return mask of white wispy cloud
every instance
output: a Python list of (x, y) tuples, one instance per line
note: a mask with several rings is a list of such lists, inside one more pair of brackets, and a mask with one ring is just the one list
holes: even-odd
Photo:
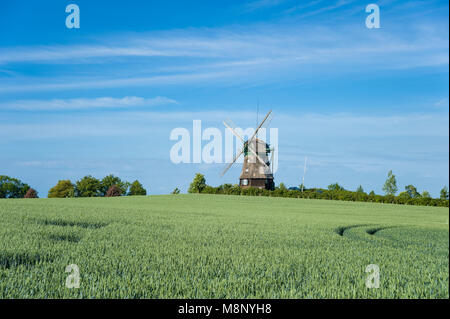
[(122, 98), (105, 97), (93, 98), (58, 99), (44, 100), (17, 100), (0, 103), (0, 110), (28, 110), (32, 111), (55, 110), (74, 110), (100, 108), (118, 108), (141, 107), (148, 107), (171, 104), (178, 104), (177, 101), (164, 97), (159, 96), (154, 98), (147, 98), (132, 96), (126, 96)]
[(26, 82), (16, 85), (6, 85), (0, 86), (0, 92), (44, 91), (68, 90), (77, 89), (94, 89), (105, 88), (128, 87), (135, 87), (150, 86), (165, 85), (188, 84), (227, 78), (233, 78), (239, 75), (238, 73), (229, 71), (227, 72), (216, 71), (212, 72), (195, 73), (197, 72), (168, 75), (159, 75), (144, 77), (132, 77), (128, 78), (124, 77), (91, 79), (87, 78), (61, 78), (56, 82), (52, 82), (51, 79), (42, 79), (41, 83)]
[[(268, 24), (242, 27), (190, 29), (127, 35), (116, 35), (111, 39), (98, 40), (101, 44), (39, 46), (2, 48), (0, 52), (0, 64), (6, 64), (23, 62), (34, 63), (75, 63), (82, 64), (100, 61), (105, 58), (128, 57), (143, 57), (150, 58), (161, 57), (206, 58), (217, 59), (222, 62), (226, 61), (256, 59), (293, 58), (304, 56), (311, 58), (311, 62), (323, 62), (323, 52), (328, 52), (350, 60), (360, 53), (367, 55), (383, 53), (387, 55), (393, 52), (412, 53), (426, 55), (431, 51), (448, 49), (448, 33), (443, 33), (441, 25), (437, 24), (420, 24), (407, 26), (408, 32), (404, 33), (395, 30), (379, 32), (369, 32), (365, 29), (351, 24), (334, 26), (310, 25), (280, 25)], [(328, 57), (327, 61), (340, 62)], [(187, 64), (192, 63), (186, 59)]]
[[(45, 64), (61, 64), (57, 72), (51, 76), (42, 75), (29, 77), (23, 75), (0, 79), (0, 93), (40, 90), (61, 90), (143, 86), (164, 84), (168, 85), (201, 82), (209, 85), (223, 80), (252, 83), (276, 78), (289, 80), (289, 76), (310, 72), (314, 66), (333, 66), (327, 72), (363, 71), (368, 72), (375, 70), (444, 66), (448, 65), (448, 32), (443, 32), (443, 21), (410, 24), (400, 29), (391, 28), (369, 32), (362, 24), (319, 25), (295, 24), (265, 24), (246, 26), (233, 26), (218, 28), (203, 28), (117, 35), (113, 37), (100, 39), (94, 44), (17, 47), (1, 48), (0, 53), (0, 64), (11, 66), (22, 63)], [(66, 71), (65, 64), (77, 64), (80, 72)], [(332, 6), (320, 8), (324, 10), (347, 5), (347, 1), (339, 1)]]
[[(50, 116), (43, 120), (38, 118), (33, 122), (20, 123), (19, 118), (13, 124), (8, 120), (0, 121), (0, 135), (12, 140), (33, 138), (35, 139), (52, 137), (59, 138), (63, 136), (54, 136), (54, 131), (63, 132), (64, 137), (91, 136), (141, 136), (145, 133), (156, 133), (160, 128), (168, 135), (171, 128), (180, 127), (192, 128), (192, 120), (199, 119), (206, 125), (225, 130), (222, 121), (228, 118), (234, 119), (239, 127), (246, 128), (246, 123), (250, 125), (254, 124), (255, 113), (246, 111), (174, 111), (152, 110), (148, 111), (128, 110), (129, 111), (94, 114), (70, 114), (63, 113)], [(359, 115), (347, 113), (317, 113), (275, 112), (275, 116), (270, 125), (273, 128), (280, 128), (280, 139), (284, 136), (293, 136), (288, 139), (282, 139), (287, 153), (293, 152), (299, 144), (322, 140), (318, 145), (323, 145), (323, 139), (332, 139), (339, 142), (343, 147), (348, 139), (358, 139), (375, 138), (383, 148), (385, 139), (394, 138), (410, 138), (421, 137), (428, 138), (449, 136), (448, 129), (449, 122), (448, 113), (433, 113), (394, 115)], [(299, 141), (297, 136), (310, 136), (305, 140)], [(332, 143), (333, 148), (340, 149)]]
[(88, 60), (82, 61), (84, 59), (111, 57), (125, 57), (129, 56), (134, 57), (179, 56), (197, 56), (194, 52), (185, 51), (181, 52), (167, 48), (163, 49), (152, 48), (147, 46), (141, 46), (137, 45), (133, 46), (127, 46), (87, 45), (81, 45), (69, 46), (55, 45), (53, 46), (20, 47), (3, 49), (0, 55), (0, 64), (5, 64), (19, 62), (55, 63), (59, 61), (65, 61), (76, 60), (75, 63), (86, 63), (93, 62)]
[(302, 17), (313, 16), (318, 14), (325, 13), (329, 11), (335, 10), (345, 6), (349, 5), (355, 1), (356, 0), (339, 0), (337, 1), (331, 5), (327, 6), (311, 11), (305, 13), (300, 16)]
[(315, 0), (313, 1), (305, 3), (303, 1), (302, 3), (289, 8), (290, 9), (285, 10), (285, 13), (289, 13), (288, 14), (303, 10), (308, 8), (313, 7), (318, 4), (322, 2), (322, 0)]
[(439, 100), (434, 103), (434, 106), (439, 107), (447, 107), (448, 109), (449, 105), (449, 99), (450, 98), (446, 97), (444, 98), (443, 98)]
[(276, 6), (286, 1), (284, 0), (256, 0), (244, 4), (245, 9), (248, 11), (252, 11), (260, 9), (269, 8)]

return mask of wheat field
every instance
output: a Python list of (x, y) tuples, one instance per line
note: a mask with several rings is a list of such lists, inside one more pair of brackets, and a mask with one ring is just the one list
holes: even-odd
[[(215, 195), (164, 195), (140, 197), (43, 199), (12, 199), (0, 200), (0, 298), (449, 298), (449, 209), (445, 208), (280, 198)], [(379, 270), (379, 287), (369, 287), (365, 284), (372, 272), (366, 272), (367, 265), (376, 265)], [(68, 277), (74, 274), (70, 271), (66, 272), (67, 265), (76, 265), (79, 271), (79, 288), (67, 286)]]

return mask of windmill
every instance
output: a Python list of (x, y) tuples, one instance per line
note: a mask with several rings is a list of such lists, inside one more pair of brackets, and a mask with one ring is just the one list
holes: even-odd
[(244, 157), (243, 166), (241, 172), (239, 185), (243, 188), (254, 187), (263, 189), (274, 190), (273, 165), (274, 148), (270, 148), (270, 145), (257, 137), (258, 132), (264, 123), (269, 123), (268, 119), (271, 115), (271, 111), (269, 111), (260, 124), (256, 128), (252, 136), (247, 140), (245, 140), (236, 132), (235, 127), (231, 121), (224, 121), (223, 123), (243, 144), (242, 148), (228, 165), (222, 173), (222, 177), (243, 153)]

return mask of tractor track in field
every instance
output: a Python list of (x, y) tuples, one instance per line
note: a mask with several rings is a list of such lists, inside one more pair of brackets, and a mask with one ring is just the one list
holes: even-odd
[(396, 228), (400, 226), (385, 226), (383, 227), (379, 227), (366, 230), (366, 233), (370, 235), (374, 235), (378, 232), (386, 229)]
[(372, 224), (353, 224), (355, 225), (341, 226), (340, 226), (334, 229), (335, 233), (336, 233), (340, 236), (343, 237), (346, 231), (355, 228), (359, 228), (372, 226), (372, 227), (365, 230), (365, 232), (369, 235), (373, 236), (374, 235), (380, 231), (387, 229), (396, 228), (400, 226), (380, 226)]
[(31, 268), (36, 266), (41, 262), (50, 262), (54, 259), (46, 255), (35, 253), (0, 252), (0, 269), (7, 269), (16, 268), (20, 266), (23, 266), (27, 268)]
[(367, 226), (373, 226), (370, 224), (357, 224), (355, 225), (341, 226), (337, 227), (334, 231), (339, 235), (342, 236), (344, 236), (345, 231), (349, 230), (349, 229), (362, 227)]
[[(89, 229), (96, 230), (105, 227), (109, 225), (109, 223), (90, 221), (76, 221), (64, 219), (33, 218), (32, 221), (39, 224), (46, 226), (56, 226), (67, 229), (72, 229), (76, 228)], [(70, 230), (70, 232), (56, 232), (48, 234), (49, 233), (42, 234), (42, 236), (55, 242), (62, 242), (77, 243), (81, 240), (83, 236), (76, 231)]]
[(71, 234), (49, 234), (47, 237), (50, 239), (54, 241), (65, 241), (73, 243), (78, 243), (81, 239), (82, 237), (77, 235)]

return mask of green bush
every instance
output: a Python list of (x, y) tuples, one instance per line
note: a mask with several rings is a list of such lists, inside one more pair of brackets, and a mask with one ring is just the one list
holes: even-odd
[(340, 191), (345, 190), (344, 188), (337, 183), (333, 183), (335, 184), (331, 184), (328, 186), (328, 190), (333, 191)]
[(123, 181), (118, 177), (115, 176), (111, 174), (105, 177), (101, 180), (101, 196), (105, 196), (107, 195), (107, 191), (113, 186), (115, 186), (120, 189), (120, 193), (122, 194), (126, 194), (130, 184), (129, 182)]
[(449, 194), (447, 186), (444, 186), (440, 192), (440, 199), (443, 200), (448, 200), (449, 198)]
[(78, 197), (95, 197), (102, 196), (102, 188), (101, 181), (89, 175), (84, 177), (80, 180), (76, 182), (75, 189), (75, 196)]
[(31, 187), (18, 179), (9, 177), (4, 175), (0, 175), (0, 198), (23, 198), (29, 189)]
[(136, 180), (131, 184), (130, 189), (128, 195), (129, 196), (143, 196), (147, 195), (147, 192), (142, 185), (138, 180)]
[(49, 190), (48, 194), (48, 198), (67, 198), (74, 197), (75, 195), (75, 187), (71, 182), (70, 180), (59, 180), (57, 184), (52, 188)]
[(204, 175), (197, 173), (194, 178), (188, 190), (189, 193), (201, 193), (206, 187), (206, 181)]
[(394, 196), (398, 190), (397, 185), (396, 177), (391, 170), (391, 171), (388, 172), (388, 176), (383, 187), (383, 191), (384, 191), (386, 195), (390, 195)]
[[(368, 194), (356, 190), (356, 192), (345, 190), (341, 187), (332, 187), (333, 190), (323, 189), (307, 189), (302, 192), (301, 190), (289, 190), (284, 187), (277, 187), (274, 191), (250, 187), (248, 188), (242, 188), (237, 185), (226, 184), (215, 187), (210, 186), (205, 184), (205, 185), (200, 193), (211, 194), (239, 195), (248, 196), (264, 196), (277, 197), (300, 198), (315, 199), (338, 200), (345, 201), (366, 202), (385, 203), (409, 205), (436, 206), (447, 207), (450, 205), (448, 200), (419, 197), (415, 198), (411, 198), (407, 192), (400, 193), (399, 196), (389, 195), (377, 195), (372, 191)], [(338, 185), (337, 183), (332, 185)]]

